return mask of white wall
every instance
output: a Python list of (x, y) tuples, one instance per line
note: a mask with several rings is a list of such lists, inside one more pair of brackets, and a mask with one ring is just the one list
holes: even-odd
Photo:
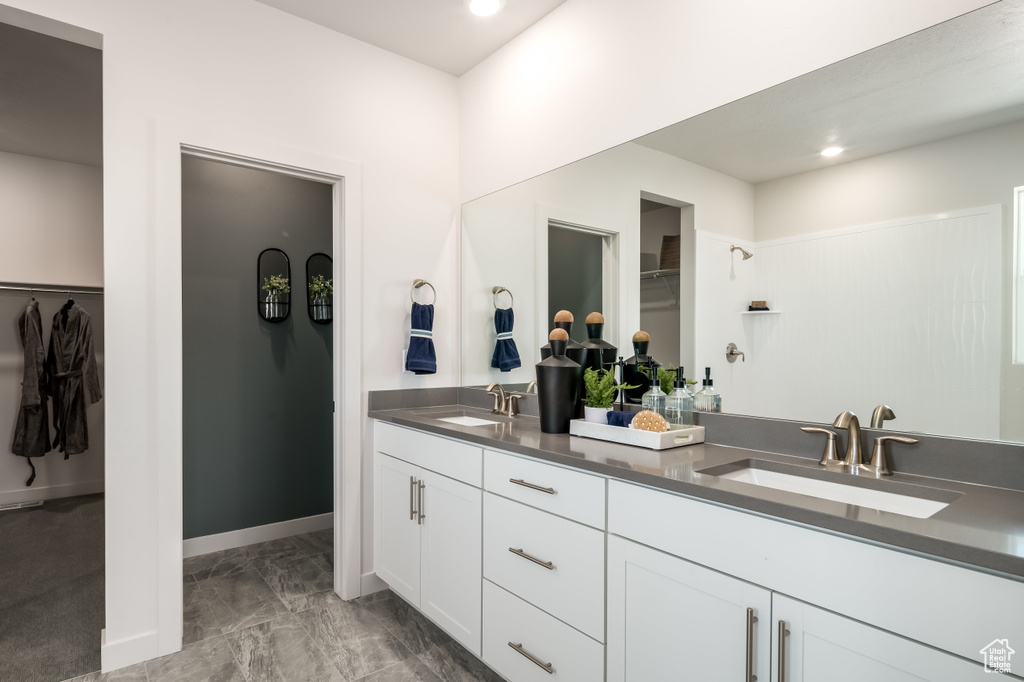
[(467, 201), (539, 174), (987, 4), (989, 0), (839, 0), (824, 3), (812, 0), (711, 2), (706, 0), (569, 0), (461, 78), (461, 197)]
[(103, 286), (102, 168), (0, 152), (0, 233), (3, 237), (3, 247), (0, 251), (0, 281), (87, 286)]
[[(157, 544), (177, 541), (157, 534), (158, 449), (156, 368), (157, 318), (153, 273), (162, 256), (156, 250), (153, 179), (160, 176), (151, 143), (157, 120), (175, 121), (361, 163), (366, 363), (362, 364), (362, 390), (457, 383), (458, 95), (455, 78), (248, 0), (155, 0), (143, 3), (120, 0), (7, 0), (11, 5), (103, 34), (104, 56), (104, 161), (105, 275), (107, 326), (106, 399), (107, 422), (106, 668), (166, 653), (158, 647)], [(430, 378), (400, 374), (401, 353), (408, 335), (408, 290), (415, 276), (432, 280), (439, 292), (435, 330), (440, 372)]]
[[(535, 377), (533, 366), (539, 359), (539, 347), (545, 343), (550, 321), (538, 320), (536, 294), (540, 277), (546, 278), (546, 271), (535, 273), (537, 254), (534, 226), (539, 214), (562, 216), (570, 222), (620, 231), (620, 317), (616, 320), (606, 311), (605, 340), (618, 345), (624, 356), (632, 355), (630, 338), (640, 327), (639, 299), (640, 204), (641, 192), (692, 205), (695, 229), (750, 239), (753, 222), (753, 187), (747, 183), (636, 144), (627, 144), (472, 202), (463, 207), (463, 385), (485, 384), (495, 380), (515, 384)], [(489, 366), (495, 338), (491, 289), (495, 284), (508, 287), (516, 299), (515, 339), (523, 362), (522, 369), (503, 374)]]
[(991, 436), (1013, 441), (1024, 441), (1024, 365), (1011, 364), (1012, 249), (1012, 188), (1024, 185), (1024, 120), (825, 169), (755, 185), (755, 232), (758, 242), (839, 228), (989, 205), (1002, 205), (1001, 285), (1001, 334), (998, 343), (1001, 372), (999, 407), (1001, 414), (999, 433)]
[[(0, 249), (0, 281), (29, 284), (62, 284), (72, 286), (103, 286), (102, 251), (102, 168), (0, 152), (0, 235), (5, 248)], [(32, 459), (38, 474), (31, 488), (23, 486), (31, 471), (24, 459), (9, 453), (21, 395), (24, 361), (17, 320), (29, 300), (29, 293), (1, 292), (0, 301), (0, 409), (0, 438), (5, 454), (0, 456), (0, 503), (55, 498), (103, 491), (104, 401), (89, 405), (87, 415), (90, 439), (90, 450), (65, 461), (62, 454), (54, 451), (41, 458)], [(79, 296), (75, 299), (91, 315), (101, 377), (103, 370), (103, 298), (95, 296)], [(44, 343), (48, 340), (53, 316), (65, 302), (66, 295), (36, 293), (42, 319)]]

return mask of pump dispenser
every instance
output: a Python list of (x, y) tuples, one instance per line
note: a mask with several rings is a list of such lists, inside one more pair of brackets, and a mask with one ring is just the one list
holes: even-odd
[(671, 428), (681, 428), (693, 425), (694, 397), (687, 387), (683, 367), (678, 367), (676, 371), (676, 377), (673, 390), (666, 398), (665, 416)]
[(648, 360), (648, 376), (651, 377), (649, 390), (643, 394), (641, 401), (642, 409), (653, 411), (663, 416), (666, 416), (665, 412), (666, 408), (666, 394), (662, 391), (657, 372), (659, 365), (652, 360)]
[(714, 389), (711, 377), (711, 368), (706, 366), (705, 373), (705, 377), (702, 389), (696, 395), (694, 399), (694, 406), (696, 410), (707, 412), (722, 412), (722, 399), (720, 394)]

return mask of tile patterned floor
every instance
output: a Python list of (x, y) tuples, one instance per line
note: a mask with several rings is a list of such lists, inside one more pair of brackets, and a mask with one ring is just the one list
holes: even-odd
[(382, 592), (345, 603), (333, 593), (331, 573), (333, 569), (332, 530), (326, 530), (186, 559), (184, 569), (184, 646), (183, 651), (104, 675), (97, 672), (75, 678), (69, 682), (468, 682), (477, 680), (500, 682), (500, 677), (392, 592)]

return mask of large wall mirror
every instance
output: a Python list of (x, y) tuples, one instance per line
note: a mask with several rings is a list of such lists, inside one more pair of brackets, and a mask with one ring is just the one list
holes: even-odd
[[(1024, 336), (1024, 319), (1015, 314), (1015, 291), (1024, 291), (1024, 260), (1014, 257), (1024, 235), (1016, 235), (1015, 188), (1024, 187), (1024, 0), (1002, 1), (463, 205), (462, 385), (527, 384), (550, 328), (548, 227), (567, 223), (614, 237), (618, 288), (601, 296), (606, 338), (628, 357), (631, 335), (653, 319), (650, 313), (675, 305), (669, 328), (651, 329), (653, 357), (683, 364), (690, 379), (711, 367), (727, 413), (827, 422), (846, 409), (867, 417), (877, 404), (889, 404), (896, 416), (885, 425), (897, 430), (1024, 442), (1024, 364), (1013, 363), (1014, 342)], [(496, 284), (516, 291), (516, 339), (523, 367), (504, 374), (489, 366), (495, 340), (491, 291)], [(656, 267), (675, 280), (657, 281), (644, 214), (658, 212), (661, 234), (681, 234), (678, 272)], [(732, 342), (745, 354), (742, 361), (727, 363), (726, 348)], [(768, 313), (747, 311), (754, 300), (768, 302)], [(827, 158), (819, 153), (832, 145), (845, 150)], [(646, 290), (663, 297), (649, 304)]]

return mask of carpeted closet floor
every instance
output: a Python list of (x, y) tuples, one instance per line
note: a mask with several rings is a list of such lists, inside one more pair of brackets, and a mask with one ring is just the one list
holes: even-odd
[(46, 501), (44, 507), (0, 512), (0, 680), (24, 682), (51, 682), (68, 679), (100, 668), (100, 634), (104, 621), (104, 499), (100, 494)]

